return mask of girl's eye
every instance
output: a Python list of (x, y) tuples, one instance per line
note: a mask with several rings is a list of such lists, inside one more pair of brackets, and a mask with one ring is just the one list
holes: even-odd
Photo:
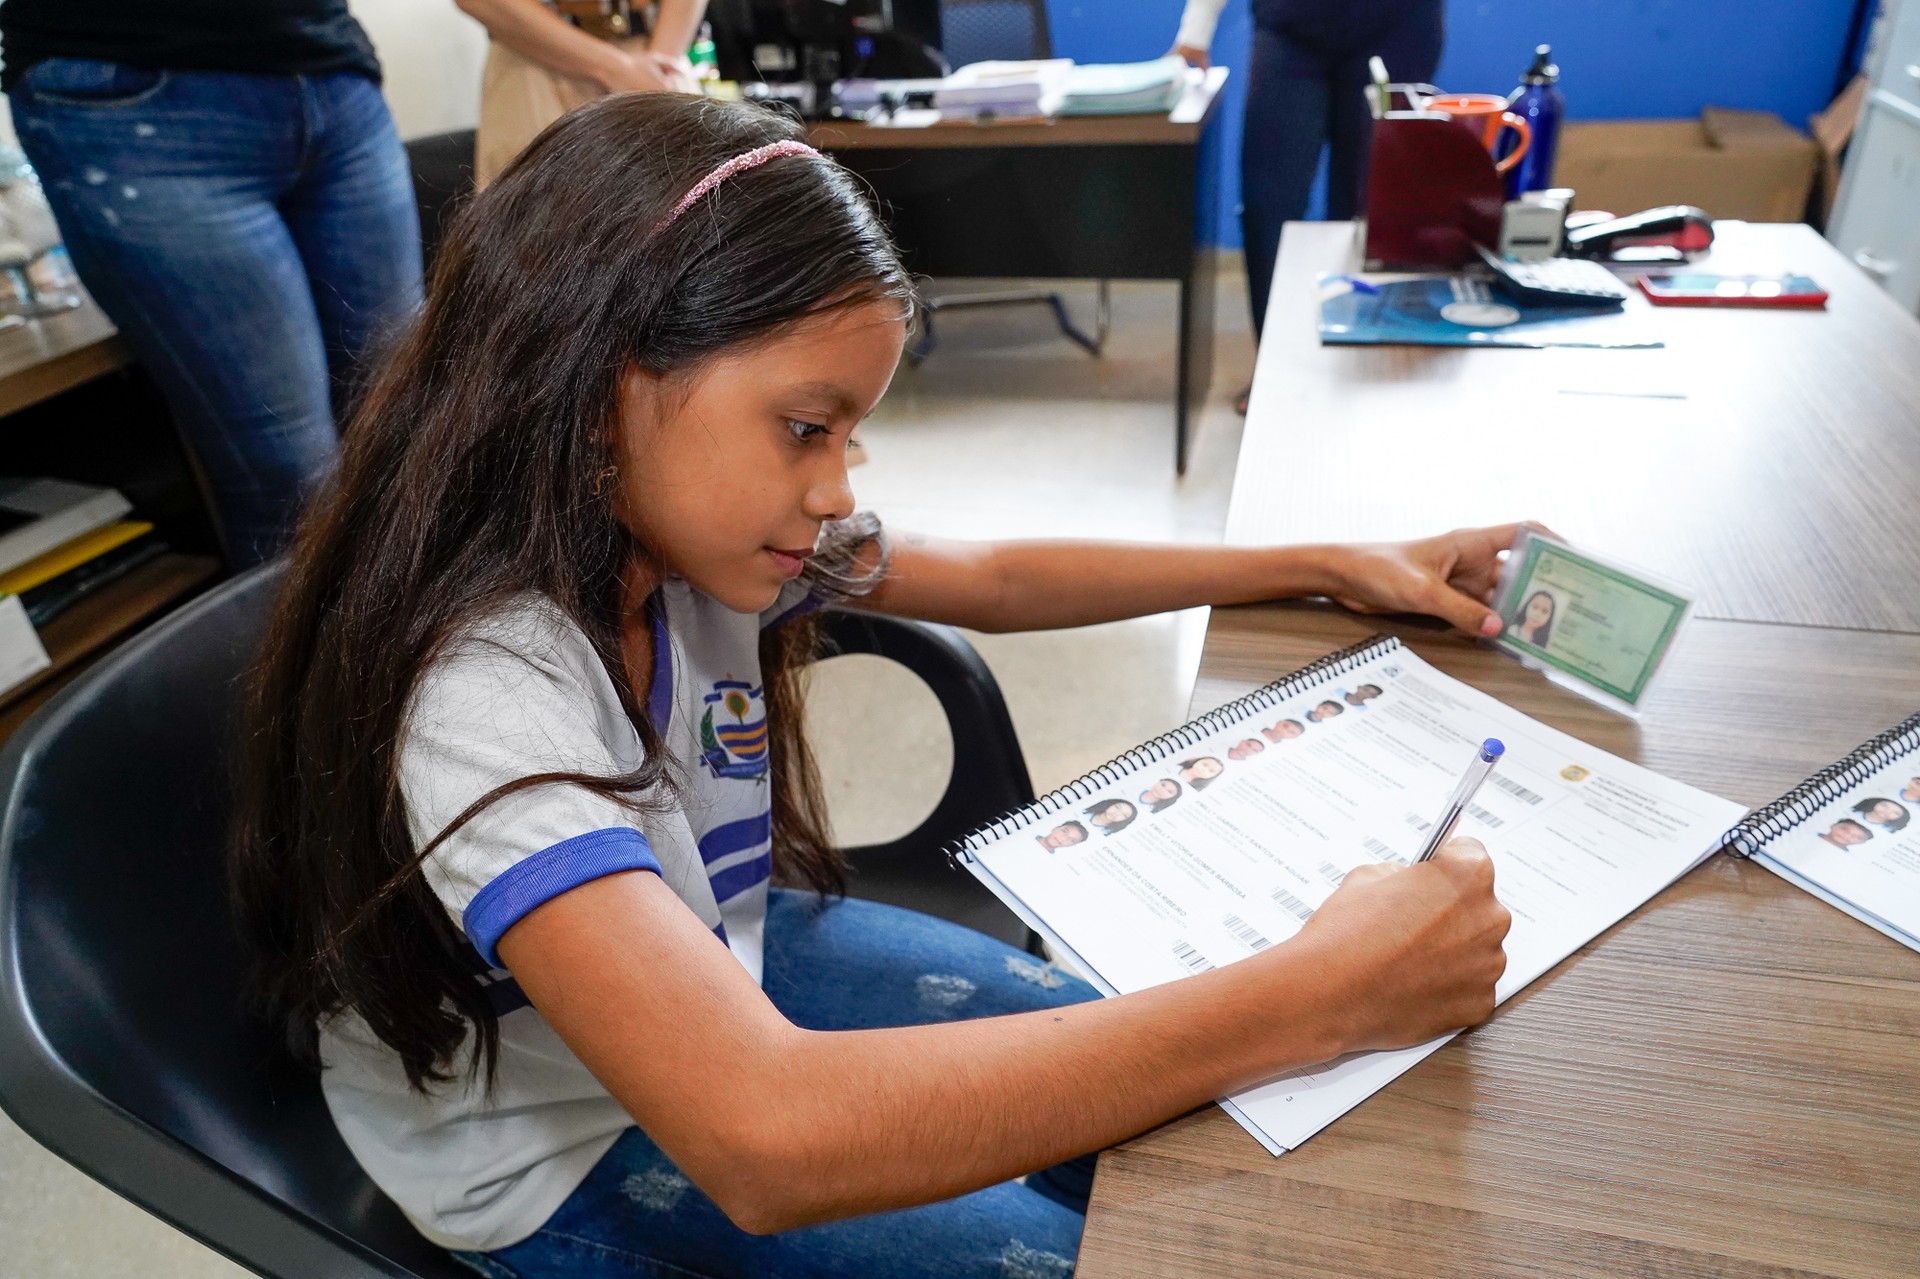
[(830, 434), (830, 428), (820, 424), (794, 419), (787, 419), (788, 428), (796, 440), (804, 442), (821, 435)]

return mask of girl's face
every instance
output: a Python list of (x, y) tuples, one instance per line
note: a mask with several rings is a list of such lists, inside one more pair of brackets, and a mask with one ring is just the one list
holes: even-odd
[(1264, 750), (1264, 743), (1256, 739), (1246, 739), (1230, 748), (1228, 754), (1230, 759), (1237, 761), (1243, 760)]
[(1151, 804), (1174, 798), (1179, 792), (1178, 784), (1171, 779), (1160, 779), (1142, 792), (1140, 797), (1142, 801)]
[(1525, 609), (1524, 624), (1530, 629), (1535, 629), (1551, 620), (1554, 610), (1554, 605), (1551, 597), (1544, 594), (1537, 594), (1528, 601)]
[(848, 435), (885, 394), (906, 337), (898, 303), (873, 300), (808, 318), (777, 336), (718, 354), (688, 373), (666, 377), (631, 370), (623, 383), (619, 420), (620, 520), (651, 552), (654, 572), (684, 576), (694, 587), (737, 612), (753, 613), (771, 606), (784, 583), (800, 573), (824, 522), (848, 517), (854, 508), (845, 465)]
[(1108, 827), (1132, 820), (1136, 811), (1133, 805), (1125, 801), (1117, 800), (1111, 803), (1094, 815), (1092, 819), (1097, 826)]
[(1895, 822), (1905, 815), (1901, 806), (1889, 800), (1879, 800), (1865, 815), (1867, 820), (1882, 824)]
[(1224, 766), (1216, 757), (1204, 757), (1193, 762), (1191, 766), (1184, 771), (1184, 775), (1192, 779), (1209, 780), (1217, 777), (1222, 773)]

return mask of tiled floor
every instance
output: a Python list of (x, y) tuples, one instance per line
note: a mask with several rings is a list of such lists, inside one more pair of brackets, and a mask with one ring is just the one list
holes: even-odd
[[(1197, 428), (1189, 474), (1176, 481), (1172, 465), (1175, 299), (1171, 286), (1116, 283), (1114, 328), (1107, 355), (1098, 362), (1058, 337), (1044, 308), (998, 308), (942, 316), (939, 349), (920, 369), (902, 368), (884, 405), (863, 430), (872, 461), (854, 473), (858, 497), (897, 527), (960, 538), (1060, 536), (1209, 541), (1220, 535), (1241, 428), (1229, 402), (1253, 366), (1243, 283), (1235, 261), (1223, 272), (1218, 293), (1220, 326), (1213, 397)], [(1037, 791), (1048, 790), (1181, 721), (1198, 656), (1204, 610), (1071, 631), (977, 638), (1006, 695)], [(899, 667), (856, 656), (827, 663), (816, 675), (809, 706), (840, 841), (856, 845), (905, 832), (930, 810), (944, 784), (951, 745), (930, 694)], [(0, 1116), (0, 1274), (36, 1279), (240, 1279), (241, 1270), (65, 1166)], [(1065, 285), (1075, 308), (1090, 322), (1091, 286)]]

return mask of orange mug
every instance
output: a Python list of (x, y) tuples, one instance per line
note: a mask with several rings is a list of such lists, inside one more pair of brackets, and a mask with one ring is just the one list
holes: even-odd
[(1507, 99), (1497, 94), (1439, 94), (1423, 100), (1422, 109), (1446, 114), (1472, 129), (1477, 129), (1489, 154), (1496, 154), (1502, 130), (1509, 127), (1519, 132), (1518, 144), (1511, 153), (1496, 163), (1495, 171), (1504, 174), (1518, 163), (1530, 147), (1531, 127), (1527, 120), (1507, 109)]

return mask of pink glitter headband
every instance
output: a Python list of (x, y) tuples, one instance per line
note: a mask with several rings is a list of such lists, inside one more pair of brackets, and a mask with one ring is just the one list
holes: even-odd
[(706, 175), (688, 191), (660, 225), (659, 231), (663, 231), (699, 200), (727, 179), (779, 157), (805, 155), (821, 158), (819, 152), (804, 143), (794, 140), (781, 140), (750, 150), (725, 162)]

